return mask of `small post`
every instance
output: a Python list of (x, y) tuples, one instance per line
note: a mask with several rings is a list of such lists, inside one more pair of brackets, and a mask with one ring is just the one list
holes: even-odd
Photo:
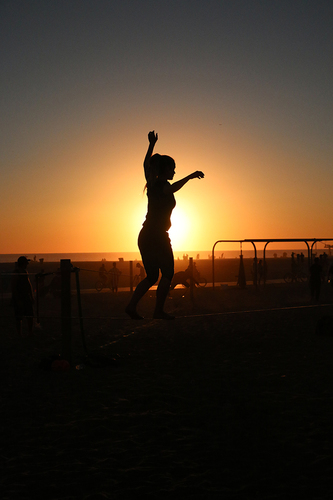
[(133, 291), (133, 261), (130, 261), (130, 289), (131, 294)]
[(213, 291), (215, 288), (215, 258), (214, 251), (215, 245), (213, 246), (212, 255), (212, 285)]
[(80, 269), (79, 268), (75, 268), (76, 287), (77, 295), (78, 306), (79, 318), (81, 334), (84, 351), (88, 354), (88, 351), (86, 346), (85, 339), (83, 321), (82, 307), (80, 289), (79, 273)]
[(37, 325), (40, 325), (39, 308), (39, 286), (40, 282), (39, 277), (40, 279), (41, 274), (37, 273), (35, 277), (36, 281), (36, 317)]
[(71, 273), (72, 267), (70, 259), (63, 259), (60, 261), (61, 279), (61, 321), (62, 343), (62, 351), (61, 355), (64, 360), (68, 361), (71, 366), (72, 360), (71, 330)]
[(193, 267), (193, 257), (190, 257), (189, 260), (190, 278), (190, 298), (192, 303), (194, 299), (194, 294), (193, 292), (194, 288), (194, 284)]

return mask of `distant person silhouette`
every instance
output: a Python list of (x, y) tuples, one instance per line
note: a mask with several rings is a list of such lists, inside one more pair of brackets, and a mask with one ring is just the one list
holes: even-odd
[(263, 261), (260, 259), (258, 263), (257, 273), (258, 281), (258, 285), (260, 285), (262, 280), (263, 280), (264, 276), (264, 268)]
[(190, 275), (187, 269), (184, 271), (180, 271), (175, 273), (171, 282), (170, 289), (171, 290), (173, 290), (176, 286), (180, 284), (189, 289), (190, 285), (190, 284), (188, 280), (190, 279)]
[(27, 267), (30, 261), (24, 256), (20, 256), (17, 261), (12, 282), (12, 304), (14, 308), (14, 312), (15, 316), (17, 333), (22, 336), (22, 324), (23, 318), (26, 318), (28, 326), (28, 332), (31, 336), (33, 332), (33, 319), (34, 315), (33, 306), (34, 303), (33, 290), (27, 271)]
[(107, 280), (107, 272), (104, 262), (101, 267), (99, 269), (99, 276), (102, 282), (104, 287), (106, 286)]
[(297, 270), (297, 264), (295, 258), (295, 254), (296, 253), (292, 252), (291, 257), (291, 270), (292, 274), (296, 274)]
[(121, 274), (121, 271), (117, 268), (116, 263), (117, 262), (114, 262), (112, 267), (109, 272), (111, 276), (110, 281), (112, 292), (116, 293), (118, 292), (118, 288), (119, 278)]
[(190, 264), (184, 271), (180, 271), (174, 274), (173, 279), (172, 278), (170, 289), (172, 290), (179, 284), (183, 285), (184, 287), (189, 288), (191, 285), (191, 278), (193, 278), (193, 281), (195, 285), (199, 285), (198, 278), (199, 280), (199, 272), (196, 267), (196, 263), (194, 261), (193, 263), (193, 267), (191, 270)]
[(311, 296), (312, 301), (315, 299), (317, 302), (319, 299), (321, 288), (322, 267), (320, 264), (320, 258), (316, 257), (313, 264), (311, 265), (310, 270), (310, 278), (309, 282), (310, 286)]
[(170, 284), (174, 274), (174, 258), (168, 231), (172, 225), (170, 219), (172, 211), (176, 204), (174, 194), (186, 184), (189, 180), (204, 177), (203, 172), (197, 171), (172, 184), (167, 181), (172, 181), (175, 174), (175, 161), (169, 156), (156, 154), (152, 154), (159, 135), (152, 130), (148, 135), (149, 144), (147, 153), (144, 162), (144, 170), (146, 181), (148, 204), (147, 214), (138, 238), (138, 244), (147, 276), (138, 284), (126, 309), (127, 314), (134, 319), (143, 319), (137, 312), (137, 304), (145, 294), (158, 280), (160, 270), (162, 275), (156, 293), (156, 303), (153, 318), (169, 320), (175, 318), (164, 311), (164, 304), (170, 288)]
[(145, 271), (143, 266), (138, 262), (136, 265), (137, 268), (139, 268), (139, 272), (138, 274), (140, 278), (140, 282), (141, 281), (146, 277)]

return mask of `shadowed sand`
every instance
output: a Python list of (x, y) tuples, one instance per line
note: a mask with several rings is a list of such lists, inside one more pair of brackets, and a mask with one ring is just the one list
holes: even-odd
[[(86, 344), (89, 350), (103, 355), (103, 359), (116, 359), (116, 364), (87, 363), (81, 341), (76, 302), (73, 296), (73, 340), (74, 364), (84, 364), (83, 369), (66, 372), (43, 371), (38, 367), (42, 359), (61, 351), (60, 299), (45, 299), (41, 306), (41, 329), (31, 338), (17, 338), (8, 302), (1, 302), (2, 360), (2, 395), (1, 418), (5, 426), (2, 438), (2, 451), (5, 467), (3, 499), (40, 497), (49, 499), (192, 498), (284, 498), (300, 492), (306, 498), (330, 498), (333, 492), (332, 465), (333, 373), (332, 369), (333, 339), (325, 330), (321, 336), (315, 333), (318, 320), (332, 313), (332, 306), (309, 307), (308, 288), (283, 285), (259, 289), (195, 290), (195, 305), (191, 303), (188, 291), (175, 290), (167, 303), (167, 310), (179, 316), (172, 323), (149, 319), (141, 322), (127, 320), (124, 309), (130, 294), (85, 294), (82, 298)], [(153, 292), (144, 299), (141, 312), (149, 317), (153, 308)], [(331, 289), (326, 289), (322, 302), (331, 302)]]

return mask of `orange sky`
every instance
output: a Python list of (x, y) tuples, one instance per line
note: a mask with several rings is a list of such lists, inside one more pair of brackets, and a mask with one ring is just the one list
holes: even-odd
[[(277, 7), (260, 7), (261, 2), (253, 2), (253, 9), (241, 1), (244, 11), (212, 1), (211, 11), (203, 15), (199, 40), (195, 35), (202, 7), (200, 2), (192, 2), (191, 16), (182, 9), (172, 16), (173, 2), (156, 13), (163, 25), (156, 42), (150, 18), (151, 12), (143, 7), (139, 14), (134, 6), (124, 14), (121, 6), (111, 13), (107, 2), (100, 2), (97, 11), (91, 5), (78, 18), (70, 6), (82, 4), (69, 1), (68, 12), (35, 11), (28, 6), (2, 12), (8, 51), (2, 65), (2, 94), (5, 108), (1, 118), (1, 253), (34, 253), (135, 251), (137, 236), (146, 212), (142, 163), (148, 145), (147, 133), (154, 128), (160, 135), (155, 151), (175, 157), (176, 180), (195, 170), (204, 170), (205, 179), (192, 181), (176, 194), (177, 204), (172, 220), (171, 238), (175, 250), (210, 250), (217, 239), (276, 238), (327, 238), (333, 235), (330, 218), (333, 178), (332, 163), (332, 71), (327, 46), (323, 55), (327, 25), (325, 11), (308, 11), (297, 17), (297, 10), (282, 1), (284, 12)], [(258, 12), (267, 19), (267, 28), (255, 26)], [(118, 23), (110, 33), (106, 20), (118, 16)], [(80, 30), (89, 18), (89, 29)], [(140, 29), (134, 24), (141, 15)]]

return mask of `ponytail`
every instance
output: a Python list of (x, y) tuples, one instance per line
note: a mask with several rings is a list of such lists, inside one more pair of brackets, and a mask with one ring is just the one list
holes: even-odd
[(170, 156), (157, 154), (152, 155), (149, 161), (149, 172), (148, 177), (146, 177), (147, 182), (144, 188), (144, 192), (147, 189), (148, 185), (153, 185), (159, 176), (159, 175), (163, 174), (171, 165), (173, 167), (175, 164), (174, 160)]
[(144, 192), (147, 189), (148, 185), (153, 185), (155, 182), (160, 172), (159, 170), (161, 155), (157, 153), (153, 155), (152, 155), (149, 161), (149, 171), (148, 176), (146, 179), (147, 181), (144, 188)]

